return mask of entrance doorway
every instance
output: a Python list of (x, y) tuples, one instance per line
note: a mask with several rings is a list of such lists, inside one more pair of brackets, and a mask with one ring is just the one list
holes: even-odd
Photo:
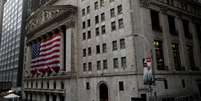
[(100, 101), (108, 101), (108, 88), (106, 84), (102, 83), (99, 87), (99, 93)]

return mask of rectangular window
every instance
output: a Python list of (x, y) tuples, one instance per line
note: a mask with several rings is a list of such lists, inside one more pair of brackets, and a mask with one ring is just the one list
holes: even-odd
[(186, 87), (184, 78), (182, 81), (182, 87), (185, 88)]
[(98, 2), (97, 0), (94, 4), (94, 9), (97, 10), (98, 8)]
[(168, 84), (167, 80), (164, 80), (164, 85), (165, 89), (168, 89)]
[(165, 66), (164, 65), (164, 60), (163, 49), (163, 45), (162, 41), (156, 40), (154, 42), (155, 52), (157, 65), (157, 69), (160, 70), (166, 70)]
[(103, 69), (107, 69), (108, 68), (107, 64), (107, 60), (103, 60)]
[(83, 8), (82, 11), (82, 16), (85, 16), (85, 8)]
[(187, 57), (189, 64), (190, 69), (193, 71), (195, 71), (199, 69), (195, 67), (194, 55), (193, 48), (192, 46), (188, 45), (187, 46)]
[(117, 41), (113, 41), (112, 43), (112, 47), (113, 51), (117, 50), (118, 49), (117, 45)]
[(127, 66), (127, 62), (126, 57), (121, 57), (121, 66), (122, 68), (126, 68)]
[(196, 23), (196, 28), (197, 36), (201, 44), (201, 25), (197, 24)]
[(90, 61), (88, 64), (88, 71), (92, 71), (92, 63)]
[(113, 61), (113, 68), (118, 68), (119, 66), (118, 62), (118, 58), (114, 58)]
[(178, 35), (177, 30), (176, 32), (175, 19), (173, 16), (168, 15), (168, 16), (169, 30), (170, 34), (174, 35)]
[(96, 48), (96, 53), (99, 54), (100, 54), (100, 45), (97, 45)]
[(61, 88), (62, 89), (66, 88), (63, 86), (65, 86), (63, 81), (60, 82)]
[(116, 22), (114, 21), (112, 22), (111, 23), (111, 31), (115, 31), (116, 29)]
[(107, 47), (106, 43), (103, 43), (102, 45), (102, 49), (103, 53), (106, 53), (107, 51)]
[(111, 18), (115, 17), (115, 9), (113, 8), (111, 9), (110, 10), (110, 14)]
[(86, 40), (86, 33), (84, 31), (83, 36), (83, 40)]
[(87, 38), (90, 39), (91, 37), (91, 31), (88, 31), (87, 34)]
[(41, 81), (41, 87), (43, 90), (43, 81)]
[(31, 82), (31, 88), (33, 88), (33, 82)]
[(89, 26), (90, 28), (91, 23), (89, 18), (87, 21), (88, 28)]
[(47, 80), (47, 89), (49, 89), (49, 82)]
[(120, 39), (120, 49), (125, 49), (126, 45), (125, 43), (125, 39)]
[(119, 29), (124, 28), (124, 25), (123, 18), (122, 18), (118, 20), (119, 28)]
[(100, 0), (100, 7), (104, 7), (104, 0)]
[(90, 12), (90, 6), (87, 6), (87, 14), (91, 13)]
[(152, 26), (152, 30), (157, 31), (162, 31), (161, 27), (160, 26), (159, 12), (152, 10), (151, 11), (151, 18)]
[(101, 61), (97, 61), (97, 70), (101, 70)]
[(175, 43), (172, 43), (172, 45), (173, 57), (175, 69), (179, 71), (182, 70), (181, 65), (180, 55), (179, 50), (179, 45)]
[(96, 36), (99, 36), (100, 35), (99, 28), (98, 26), (96, 29)]
[(86, 55), (86, 49), (83, 49), (83, 57), (87, 56)]
[(200, 49), (200, 54), (201, 52), (201, 25), (200, 24), (196, 24), (196, 30), (199, 43)]
[(38, 88), (38, 82), (36, 82), (36, 88)]
[(99, 15), (95, 16), (95, 24), (98, 24), (99, 22), (99, 16), (97, 16)]
[(83, 21), (82, 26), (83, 30), (84, 29), (86, 28), (86, 23), (87, 22)]
[(87, 67), (86, 63), (83, 63), (83, 70), (84, 72), (87, 71)]
[(105, 25), (102, 25), (101, 28), (101, 33), (104, 34), (106, 33), (106, 30)]
[(185, 38), (190, 39), (192, 39), (192, 34), (190, 33), (189, 26), (189, 21), (188, 20), (184, 20), (183, 18), (182, 23), (183, 21), (183, 27)]
[(89, 90), (90, 88), (90, 83), (88, 82), (86, 82), (86, 89)]
[(124, 82), (123, 81), (119, 81), (119, 91), (124, 91)]
[(118, 5), (117, 7), (118, 11), (118, 14), (122, 14), (123, 12), (122, 5)]
[(91, 53), (91, 47), (89, 47), (88, 50), (88, 56), (91, 56), (92, 51)]
[(101, 16), (101, 20), (102, 22), (105, 21), (105, 13), (102, 13)]
[(54, 89), (56, 89), (56, 81), (54, 81), (53, 86)]

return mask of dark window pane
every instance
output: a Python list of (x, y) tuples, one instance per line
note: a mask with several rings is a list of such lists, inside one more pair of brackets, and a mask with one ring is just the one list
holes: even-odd
[(119, 83), (119, 90), (122, 91), (124, 90), (124, 83), (125, 82), (121, 81)]
[(88, 71), (92, 71), (92, 63), (90, 61), (88, 64)]
[(108, 68), (107, 64), (107, 60), (103, 60), (103, 69), (107, 69)]
[(157, 69), (160, 70), (165, 70), (166, 69), (164, 65), (164, 61), (163, 48), (162, 41), (155, 40), (154, 43), (155, 48), (155, 52), (157, 64)]
[(162, 31), (161, 26), (160, 28), (160, 24), (159, 13), (157, 11), (151, 10), (151, 15), (152, 29), (155, 31)]
[(96, 53), (99, 54), (100, 52), (100, 45), (97, 45), (96, 48)]
[(175, 43), (172, 43), (172, 47), (173, 55), (174, 65), (176, 70), (183, 70), (185, 69), (181, 67), (181, 63), (179, 49), (179, 45)]
[(189, 21), (187, 20), (182, 20), (183, 24), (183, 28), (185, 37), (189, 39), (192, 39), (192, 35), (189, 30)]
[(117, 41), (113, 41), (112, 43), (112, 47), (113, 51), (117, 50), (118, 49), (117, 45)]
[(178, 35), (177, 30), (176, 32), (175, 19), (174, 17), (169, 15), (168, 18), (169, 26), (169, 30), (170, 34), (174, 35)]
[(97, 70), (101, 70), (101, 61), (97, 61)]
[(118, 58), (114, 58), (113, 61), (113, 68), (118, 68), (118, 64), (119, 66), (118, 62)]
[(164, 85), (165, 89), (168, 89), (168, 84), (167, 80), (164, 80)]
[(86, 89), (89, 90), (90, 88), (90, 83), (88, 82), (86, 82)]

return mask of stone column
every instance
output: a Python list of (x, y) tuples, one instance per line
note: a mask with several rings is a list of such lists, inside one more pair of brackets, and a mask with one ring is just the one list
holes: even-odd
[[(179, 40), (179, 47), (180, 55), (181, 59), (180, 57), (181, 61), (181, 66), (187, 66), (187, 61), (186, 60), (187, 56), (186, 58), (186, 51), (185, 53), (186, 48), (185, 39), (183, 27), (183, 24), (181, 20), (181, 15), (179, 14), (177, 14), (177, 16), (175, 20), (176, 28), (178, 30)], [(187, 67), (184, 68), (187, 69)]]
[(166, 67), (167, 65), (168, 66), (167, 68), (165, 67), (166, 68), (164, 69), (173, 70), (173, 68), (172, 68), (170, 58), (171, 60), (171, 55), (168, 55), (172, 52), (171, 49), (171, 43), (169, 31), (168, 29), (169, 29), (168, 23), (167, 12), (166, 14), (167, 10), (164, 8), (162, 8), (161, 11), (160, 16), (160, 20), (162, 28), (162, 32), (163, 44), (164, 60), (164, 63)]
[[(198, 67), (199, 67), (201, 66), (200, 59), (201, 61), (201, 55), (200, 51), (199, 40), (197, 35), (196, 26), (194, 22), (190, 22), (189, 24), (191, 32), (192, 32), (193, 42), (193, 50), (194, 54), (195, 66)], [(201, 69), (201, 68), (198, 68), (200, 69)]]
[(40, 101), (47, 101), (45, 99), (45, 95), (44, 94), (40, 94)]
[(26, 48), (26, 53), (25, 58), (26, 56), (25, 60), (26, 58), (25, 63), (25, 65), (24, 70), (25, 68), (24, 72), (24, 76), (31, 76), (30, 72), (31, 70), (31, 45), (27, 45)]
[(66, 67), (65, 68), (66, 72), (71, 72), (72, 67), (71, 62), (72, 64), (72, 49), (71, 51), (72, 47), (72, 28), (68, 28), (67, 30), (66, 28), (66, 33), (65, 40), (66, 38), (65, 43), (65, 47), (64, 45), (66, 52), (66, 57), (65, 55), (66, 61), (63, 61), (66, 63)]
[(60, 101), (59, 96), (60, 95), (55, 95), (57, 96), (56, 101)]
[(49, 95), (49, 101), (53, 101), (53, 99), (52, 95)]

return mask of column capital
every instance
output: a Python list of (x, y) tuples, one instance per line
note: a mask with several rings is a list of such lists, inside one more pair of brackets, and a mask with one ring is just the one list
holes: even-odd
[(176, 14), (176, 18), (178, 19), (182, 19), (182, 14), (178, 12)]
[(145, 8), (149, 8), (151, 1), (152, 0), (140, 0), (140, 6)]
[(163, 6), (160, 7), (160, 12), (163, 14), (167, 14), (168, 8)]

